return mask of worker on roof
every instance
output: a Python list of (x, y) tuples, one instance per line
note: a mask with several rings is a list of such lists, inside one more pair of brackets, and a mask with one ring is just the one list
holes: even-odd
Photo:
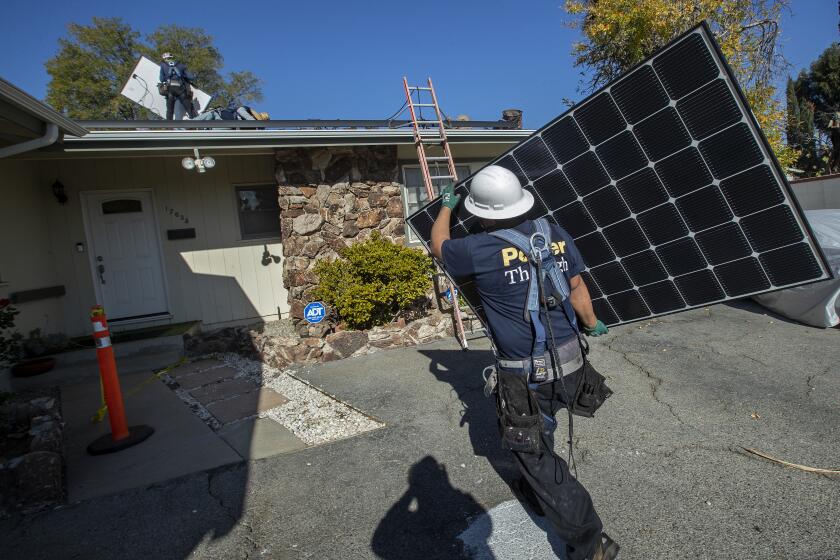
[(270, 116), (267, 112), (262, 112), (256, 111), (248, 106), (241, 105), (235, 101), (231, 101), (225, 108), (219, 107), (212, 108), (198, 115), (195, 120), (269, 120)]
[(191, 119), (195, 118), (197, 113), (193, 105), (192, 85), (194, 78), (189, 72), (185, 63), (176, 61), (173, 55), (169, 51), (162, 54), (162, 61), (160, 65), (159, 82), (159, 92), (166, 97), (166, 120), (173, 120), (176, 100), (180, 102)]
[(503, 447), (512, 451), (523, 477), (511, 484), (514, 494), (538, 515), (546, 515), (565, 544), (567, 560), (605, 560), (615, 558), (620, 547), (605, 534), (587, 489), (571, 474), (568, 464), (555, 453), (553, 433), (557, 425), (555, 415), (562, 407), (568, 410), (570, 438), (572, 442), (572, 413), (590, 417), (611, 393), (603, 377), (587, 362), (581, 330), (589, 336), (607, 334), (607, 327), (596, 317), (586, 285), (580, 275), (585, 266), (573, 240), (563, 228), (543, 218), (535, 221), (525, 217), (535, 202), (532, 194), (523, 188), (517, 176), (507, 169), (493, 164), (476, 173), (464, 204), (466, 210), (480, 219), (485, 231), (458, 239), (450, 239), (452, 213), (460, 201), (451, 184), (441, 189), (442, 205), (431, 232), (431, 251), (452, 277), (473, 280), (483, 307), (497, 362), (487, 377), (485, 395), (495, 394)]

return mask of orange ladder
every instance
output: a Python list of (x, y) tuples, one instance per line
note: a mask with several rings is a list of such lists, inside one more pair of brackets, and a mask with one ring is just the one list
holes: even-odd
[[(406, 106), (410, 113), (414, 134), (414, 139), (424, 183), (429, 201), (438, 196), (435, 182), (454, 183), (458, 181), (457, 172), (447, 138), (443, 117), (431, 79), (427, 78), (427, 86), (409, 86), (406, 77), (403, 81), (406, 97)], [(448, 286), (451, 298), (457, 338), (462, 348), (466, 350), (468, 346), (455, 284), (450, 280)], [(434, 119), (424, 119), (421, 112), (424, 107), (434, 108)], [(443, 155), (427, 155), (427, 148), (438, 147), (442, 149)], [(431, 102), (423, 102), (423, 93), (430, 97)], [(447, 166), (440, 165), (445, 161)]]

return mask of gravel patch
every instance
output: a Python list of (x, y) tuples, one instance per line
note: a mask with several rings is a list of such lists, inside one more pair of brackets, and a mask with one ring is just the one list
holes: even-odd
[[(292, 370), (280, 370), (233, 353), (225, 353), (200, 357), (195, 360), (214, 358), (237, 371), (235, 378), (247, 378), (264, 387), (272, 389), (286, 397), (288, 402), (280, 406), (269, 409), (259, 414), (260, 418), (269, 418), (281, 424), (308, 445), (312, 446), (350, 437), (382, 427), (384, 424), (357, 409), (338, 400), (295, 376)], [(174, 391), (214, 430), (219, 430), (218, 421), (194, 398), (181, 388)]]

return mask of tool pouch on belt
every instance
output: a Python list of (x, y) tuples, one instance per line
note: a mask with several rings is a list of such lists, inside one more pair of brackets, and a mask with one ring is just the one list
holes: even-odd
[(596, 371), (590, 363), (586, 362), (583, 372), (583, 378), (580, 382), (581, 386), (576, 398), (573, 413), (580, 416), (589, 417), (593, 417), (596, 411), (613, 392), (605, 383), (605, 377)]
[(542, 444), (543, 418), (536, 399), (528, 388), (526, 380), (524, 376), (498, 371), (498, 384), (497, 405), (503, 448), (516, 452), (537, 453), (542, 450)]

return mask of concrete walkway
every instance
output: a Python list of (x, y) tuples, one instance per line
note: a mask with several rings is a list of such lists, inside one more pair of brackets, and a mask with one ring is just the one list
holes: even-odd
[[(546, 557), (547, 547), (531, 547), (535, 538), (556, 549), (556, 541), (516, 504), (504, 480), (516, 476), (512, 463), (498, 447), (493, 404), (482, 396), (480, 369), (492, 360), (486, 344), (474, 343), (475, 349), (464, 353), (451, 341), (316, 366), (300, 374), (316, 385), (387, 423), (385, 428), (331, 444), (187, 476), (152, 487), (85, 501), (53, 511), (0, 521), (0, 558), (147, 558), (412, 559), (495, 558), (499, 560)], [(760, 309), (746, 304), (747, 310), (722, 305), (619, 328), (593, 343), (592, 360), (616, 393), (593, 420), (580, 419), (576, 425), (578, 468), (610, 533), (622, 546), (621, 559), (840, 558), (840, 479), (785, 468), (744, 454), (740, 447), (753, 447), (791, 462), (838, 469), (837, 435), (840, 431), (840, 331), (811, 329), (762, 314)]]

